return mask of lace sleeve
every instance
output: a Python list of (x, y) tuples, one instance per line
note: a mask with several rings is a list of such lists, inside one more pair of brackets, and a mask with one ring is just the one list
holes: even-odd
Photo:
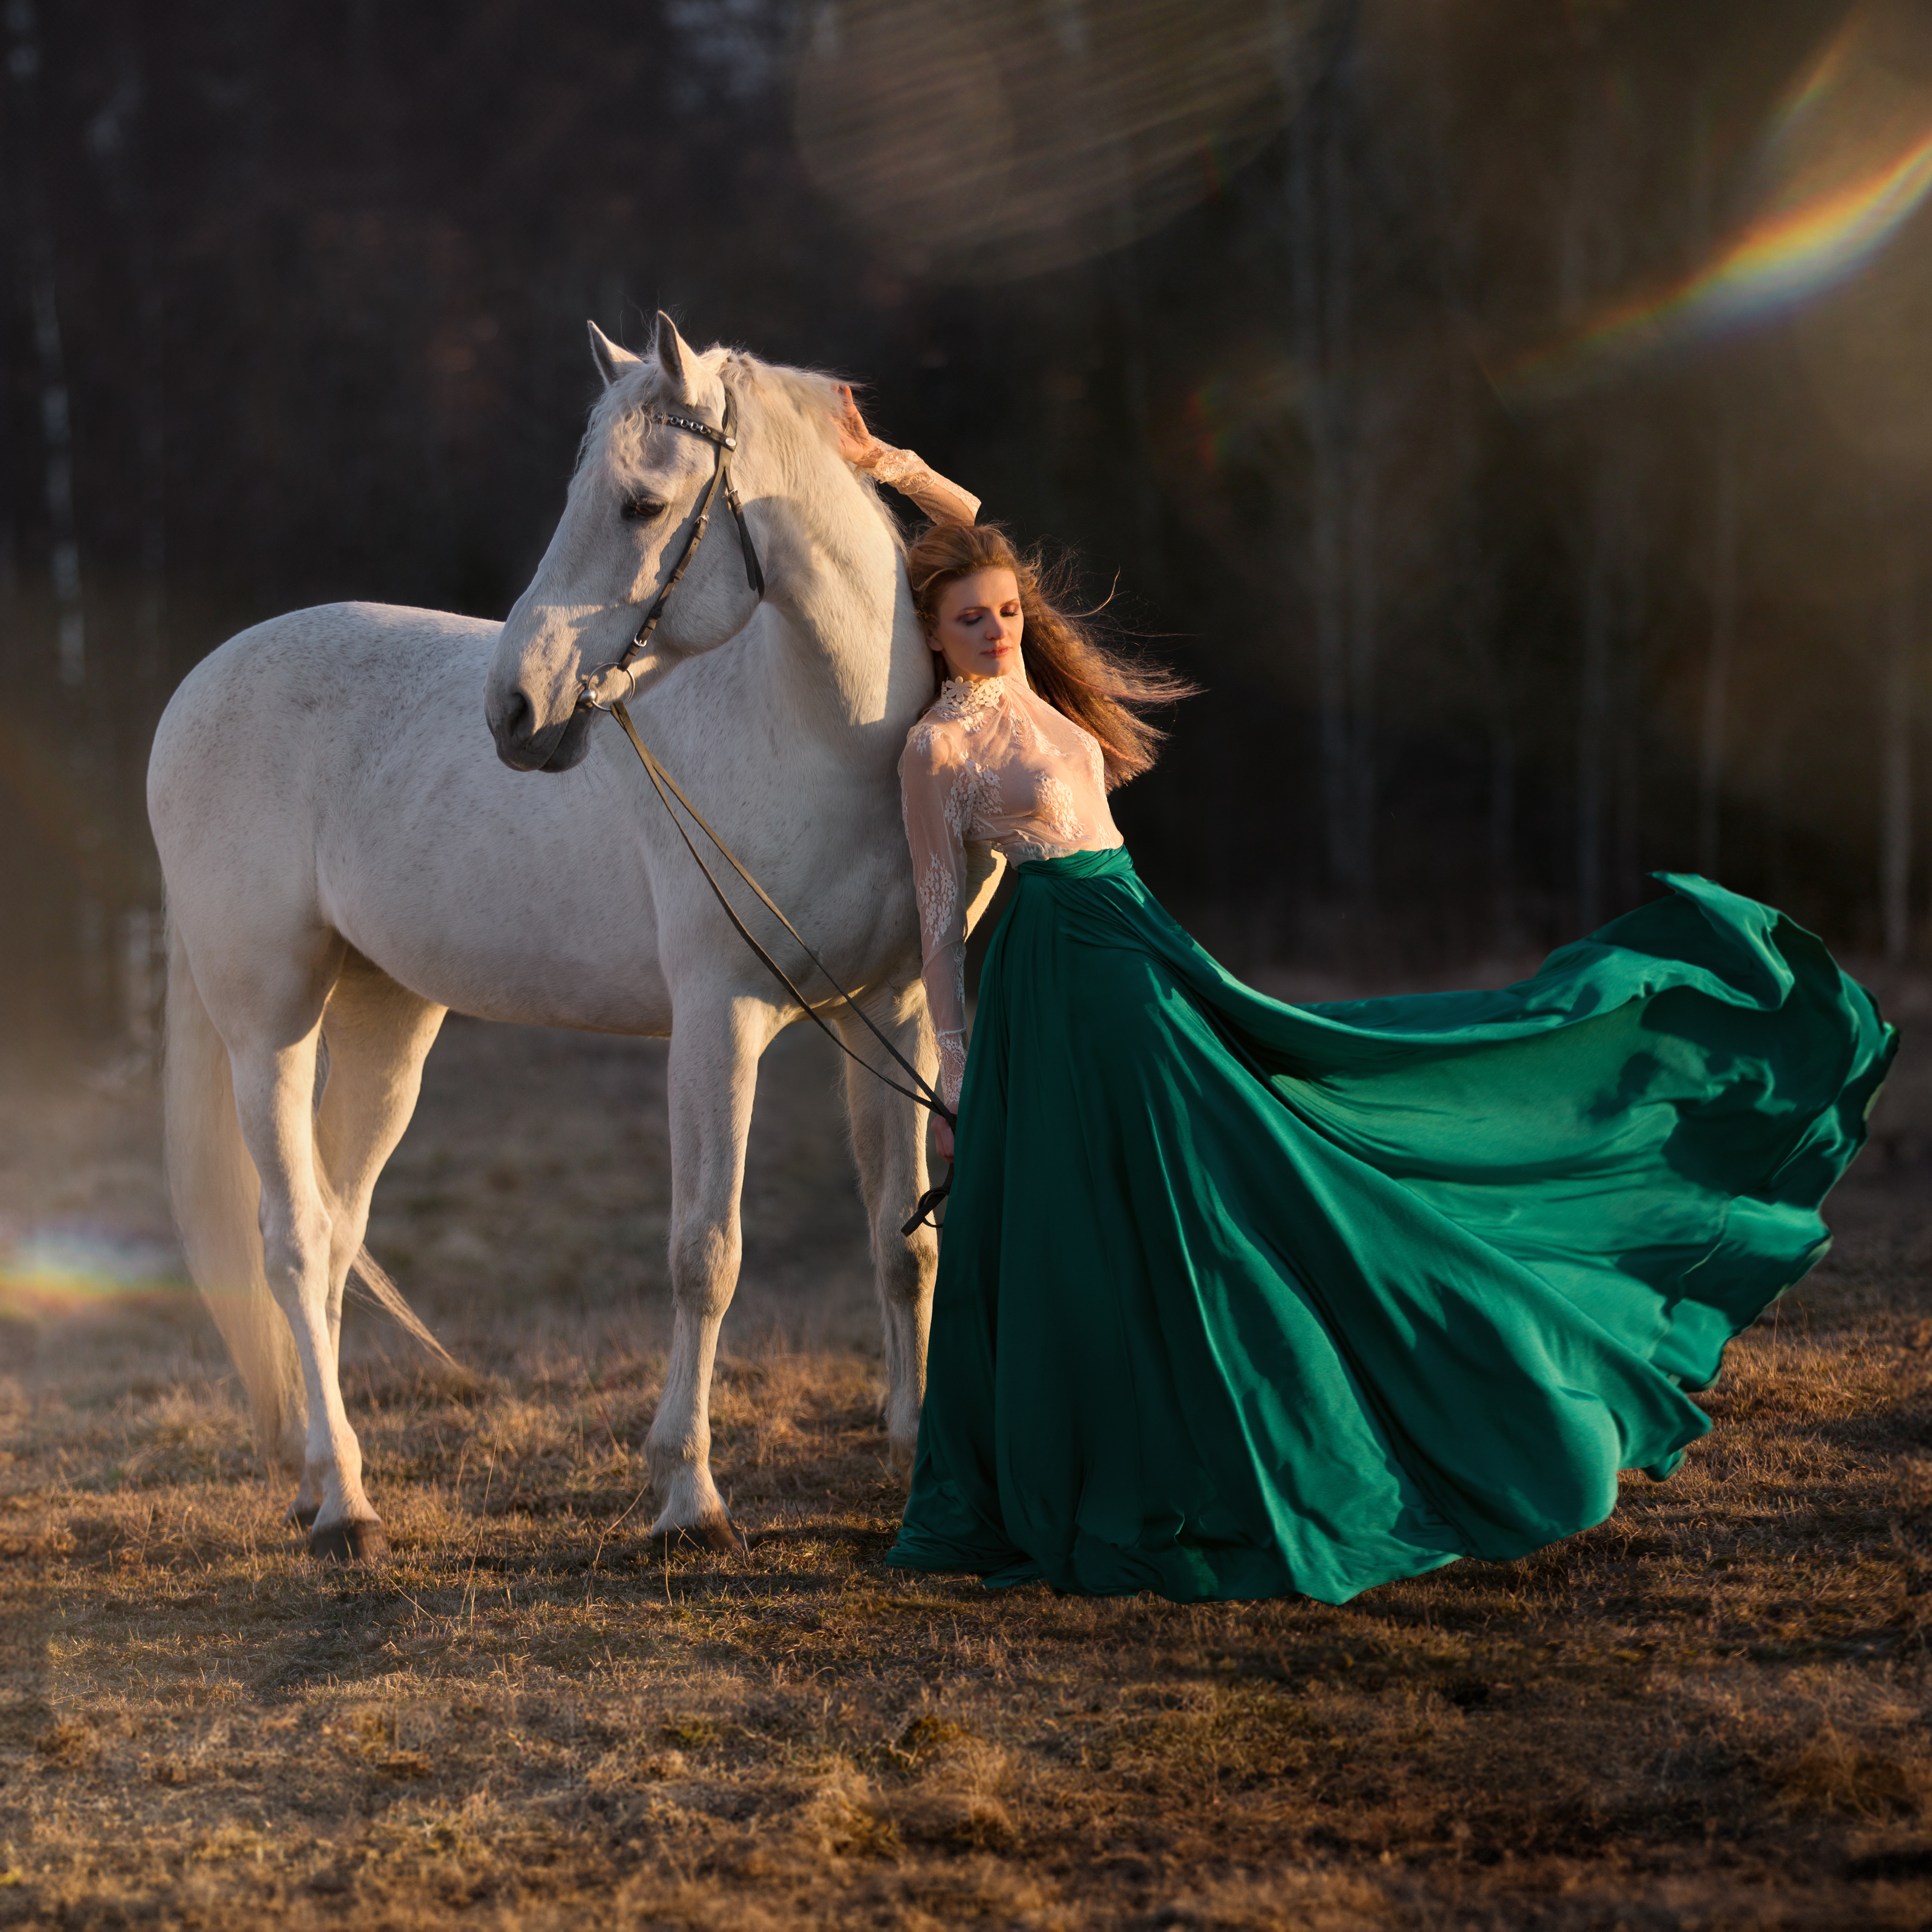
[(956, 1109), (966, 1058), (964, 991), (968, 861), (952, 796), (962, 775), (947, 760), (937, 730), (929, 723), (916, 726), (909, 737), (901, 768), (903, 811), (914, 868), (922, 943), (922, 975), (940, 1054), (940, 1094), (947, 1107)]
[(976, 520), (981, 500), (932, 470), (913, 452), (878, 444), (875, 454), (868, 466), (872, 476), (911, 499), (934, 522), (951, 521), (970, 524)]

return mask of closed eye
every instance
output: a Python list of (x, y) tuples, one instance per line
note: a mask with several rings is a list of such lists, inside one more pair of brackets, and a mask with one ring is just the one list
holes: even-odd
[(621, 506), (621, 515), (626, 521), (640, 521), (650, 520), (661, 514), (667, 506), (661, 501), (643, 496), (633, 496), (625, 500)]

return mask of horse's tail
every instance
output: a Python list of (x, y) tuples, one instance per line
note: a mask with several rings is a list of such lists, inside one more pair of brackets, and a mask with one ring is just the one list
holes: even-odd
[(227, 1051), (195, 984), (184, 943), (170, 919), (164, 1088), (166, 1170), (175, 1216), (190, 1271), (221, 1333), (247, 1391), (259, 1446), (272, 1467), (300, 1471), (308, 1408), (292, 1333), (267, 1286), (258, 1222), (260, 1183), (239, 1130)]
[(359, 1247), (351, 1264), (351, 1272), (373, 1301), (427, 1352), (440, 1360), (454, 1379), (443, 1385), (465, 1389), (476, 1386), (473, 1373), (449, 1352), (409, 1304), (393, 1279), (364, 1246)]

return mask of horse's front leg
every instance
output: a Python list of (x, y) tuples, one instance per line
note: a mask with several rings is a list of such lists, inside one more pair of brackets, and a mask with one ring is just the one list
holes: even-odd
[[(888, 1382), (885, 1414), (890, 1456), (902, 1474), (912, 1468), (924, 1391), (932, 1298), (938, 1257), (938, 1238), (929, 1224), (908, 1237), (901, 1232), (928, 1184), (926, 1111), (848, 1059), (845, 1064), (847, 1104), (868, 1220), (883, 1321)], [(938, 1058), (922, 995), (916, 982), (898, 994), (867, 998), (866, 1011), (886, 1038), (936, 1088)], [(849, 1012), (842, 1012), (839, 1025), (849, 1048), (903, 1086), (906, 1079), (868, 1029)]]
[(746, 998), (676, 1014), (670, 1048), (668, 1088), (673, 1174), (670, 1260), (674, 1299), (673, 1336), (664, 1386), (646, 1444), (653, 1489), (662, 1504), (652, 1534), (660, 1537), (691, 1536), (723, 1552), (741, 1550), (743, 1541), (715, 1486), (710, 1466), (709, 1396), (720, 1324), (735, 1290), (742, 1253), (740, 1196), (758, 1058), (776, 1031), (776, 1016), (764, 1003)]

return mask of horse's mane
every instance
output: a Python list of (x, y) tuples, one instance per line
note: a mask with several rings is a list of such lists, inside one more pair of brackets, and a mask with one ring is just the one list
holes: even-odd
[[(783, 475), (793, 485), (802, 485), (827, 449), (836, 452), (838, 437), (833, 423), (841, 409), (840, 379), (825, 372), (769, 362), (744, 350), (715, 345), (694, 356), (702, 371), (719, 380), (732, 398), (740, 435), (748, 430), (758, 438), (761, 460), (776, 455)], [(662, 369), (655, 356), (648, 356), (605, 389), (592, 410), (579, 453), (578, 472), (599, 459), (620, 471), (638, 465), (650, 413), (667, 403)], [(868, 476), (860, 479), (877, 512), (903, 548), (902, 535)]]

